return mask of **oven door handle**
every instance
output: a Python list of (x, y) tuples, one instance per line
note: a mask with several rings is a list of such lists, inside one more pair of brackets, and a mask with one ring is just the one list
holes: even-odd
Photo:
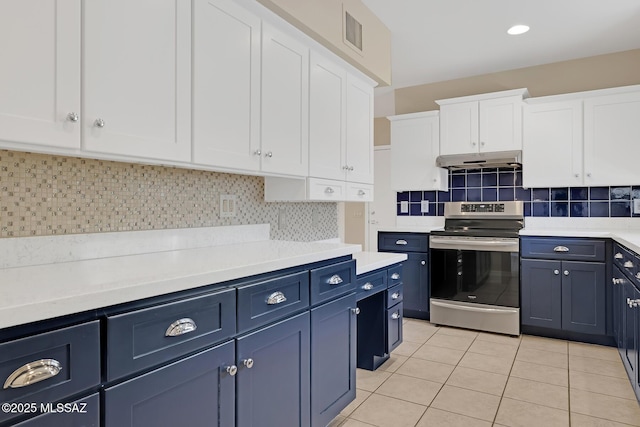
[(485, 313), (490, 312), (498, 314), (511, 314), (518, 313), (519, 309), (517, 308), (505, 307), (493, 308), (484, 306), (480, 307), (476, 307), (466, 306), (455, 304), (449, 304), (431, 299), (430, 302), (432, 305), (445, 308), (454, 308), (458, 310), (473, 312), (481, 313)]
[(519, 252), (519, 239), (513, 239), (513, 241), (495, 240), (478, 240), (456, 239), (440, 238), (432, 236), (430, 240), (430, 248), (435, 249), (473, 250), (480, 251), (503, 252)]

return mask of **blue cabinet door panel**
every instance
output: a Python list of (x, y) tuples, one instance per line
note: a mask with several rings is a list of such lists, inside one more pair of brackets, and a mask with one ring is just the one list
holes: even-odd
[(527, 258), (555, 259), (560, 260), (603, 262), (605, 261), (605, 240), (600, 240), (577, 238), (537, 237), (526, 237), (521, 239), (521, 256)]
[(407, 253), (408, 259), (402, 264), (403, 284), (403, 294), (404, 310), (410, 310), (418, 312), (422, 312), (428, 315), (429, 309), (429, 286), (428, 263), (428, 258), (426, 254), (416, 253)]
[[(304, 426), (310, 423), (310, 313), (305, 312), (238, 338), (236, 346), (238, 372), (236, 376), (237, 396), (236, 401), (237, 427), (274, 426)], [(253, 362), (252, 367), (245, 366), (244, 361), (249, 359)]]
[(311, 392), (312, 410), (311, 427), (323, 427), (327, 425), (355, 398), (356, 388), (356, 334), (357, 316), (353, 310), (356, 306), (356, 294), (350, 294), (311, 310)]
[(105, 427), (140, 427), (173, 426), (205, 427), (214, 426), (225, 427), (234, 425), (234, 378), (225, 372), (225, 367), (234, 363), (234, 342), (230, 341), (221, 345), (204, 351), (107, 389), (104, 394), (105, 414)]
[(625, 276), (616, 265), (613, 267), (612, 282), (612, 307), (613, 333), (617, 348), (622, 349), (624, 341), (623, 309), (624, 310), (626, 301), (624, 292), (624, 284), (627, 280)]
[(562, 294), (561, 261), (532, 260), (526, 259), (521, 262), (521, 300), (522, 324), (527, 325), (559, 329), (562, 325)]
[(625, 281), (624, 286), (624, 293), (622, 318), (624, 330), (623, 345), (622, 350), (623, 362), (633, 385), (636, 390), (640, 379), (640, 373), (638, 373), (638, 357), (640, 333), (639, 326), (640, 316), (638, 307), (629, 306), (629, 301), (640, 299), (640, 293), (631, 281)]
[(604, 335), (606, 328), (606, 299), (605, 276), (605, 263), (594, 263), (562, 261), (562, 329), (584, 333)]
[(310, 270), (310, 297), (312, 305), (316, 305), (324, 301), (326, 301), (347, 293), (355, 291), (356, 287), (356, 267), (355, 260), (352, 260)]
[(403, 339), (403, 303), (399, 303), (387, 310), (387, 353), (390, 353), (402, 343)]
[(387, 276), (386, 271), (383, 270), (358, 276), (356, 280), (357, 286), (356, 291), (358, 300), (368, 297), (378, 292), (386, 290), (387, 286)]

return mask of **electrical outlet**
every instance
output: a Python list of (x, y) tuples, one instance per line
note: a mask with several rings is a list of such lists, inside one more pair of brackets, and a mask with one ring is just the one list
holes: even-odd
[(401, 201), (400, 204), (400, 212), (403, 213), (408, 213), (409, 211), (409, 202), (407, 201)]
[(237, 195), (220, 195), (220, 217), (225, 218), (236, 217), (237, 213)]
[(429, 211), (429, 201), (423, 201), (425, 200), (421, 201), (421, 212), (424, 213), (428, 213)]
[(634, 199), (633, 200), (633, 214), (640, 214), (640, 198), (636, 198)]

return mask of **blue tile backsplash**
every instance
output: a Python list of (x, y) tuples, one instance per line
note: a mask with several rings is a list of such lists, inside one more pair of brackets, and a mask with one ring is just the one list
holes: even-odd
[[(524, 216), (545, 217), (640, 217), (632, 213), (632, 200), (640, 197), (640, 186), (590, 187), (576, 187), (542, 188), (528, 189), (522, 187), (522, 171), (508, 168), (486, 168), (449, 172), (449, 191), (414, 191), (397, 193), (397, 215), (402, 216), (442, 216), (444, 212), (444, 202), (455, 201), (505, 201), (520, 200), (524, 202)], [(421, 201), (429, 201), (429, 208), (427, 214), (421, 211)], [(401, 213), (401, 205), (403, 201), (409, 203), (409, 213)]]

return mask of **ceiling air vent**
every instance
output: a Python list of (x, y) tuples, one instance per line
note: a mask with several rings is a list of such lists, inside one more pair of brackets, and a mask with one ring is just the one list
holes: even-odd
[(345, 33), (344, 31), (345, 39), (345, 43), (355, 49), (360, 53), (362, 53), (362, 24), (353, 17), (349, 12), (345, 11)]

